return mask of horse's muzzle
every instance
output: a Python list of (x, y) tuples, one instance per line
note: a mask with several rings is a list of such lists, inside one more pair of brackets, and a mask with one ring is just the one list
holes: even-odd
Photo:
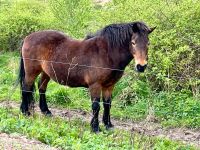
[(143, 65), (143, 66), (139, 64), (137, 64), (136, 67), (136, 71), (139, 72), (144, 72), (147, 66), (147, 64)]

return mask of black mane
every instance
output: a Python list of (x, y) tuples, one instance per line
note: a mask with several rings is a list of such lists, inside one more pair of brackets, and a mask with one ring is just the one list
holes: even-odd
[(132, 34), (135, 32), (137, 32), (141, 34), (143, 33), (147, 33), (149, 30), (149, 29), (145, 23), (141, 22), (133, 22), (131, 23), (113, 24), (107, 26), (100, 30), (94, 34), (90, 35), (87, 35), (85, 39), (89, 39), (97, 36), (101, 36), (105, 38), (106, 38), (107, 42), (108, 40), (109, 45), (111, 48), (116, 47), (127, 47), (131, 40)]

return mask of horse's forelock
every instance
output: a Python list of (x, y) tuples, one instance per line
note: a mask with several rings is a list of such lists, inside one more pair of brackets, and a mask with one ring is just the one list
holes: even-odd
[(133, 30), (134, 32), (143, 33), (148, 33), (150, 29), (149, 28), (144, 22), (133, 22), (132, 24)]

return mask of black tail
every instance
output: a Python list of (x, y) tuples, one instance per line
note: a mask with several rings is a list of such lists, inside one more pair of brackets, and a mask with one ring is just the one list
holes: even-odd
[(23, 39), (20, 44), (19, 50), (20, 52), (20, 60), (19, 69), (18, 76), (17, 80), (15, 84), (15, 87), (17, 87), (20, 82), (20, 87), (22, 91), (22, 87), (25, 76), (24, 63), (21, 50), (22, 50), (23, 43)]
[(19, 69), (18, 82), (19, 84), (20, 82), (20, 87), (22, 91), (23, 88), (23, 84), (25, 76), (25, 74), (24, 63), (23, 58), (21, 53), (20, 64)]

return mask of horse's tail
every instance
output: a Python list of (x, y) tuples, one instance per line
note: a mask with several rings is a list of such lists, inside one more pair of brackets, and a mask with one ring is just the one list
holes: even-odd
[(23, 39), (20, 45), (20, 51), (19, 49), (20, 53), (20, 58), (19, 69), (18, 78), (15, 85), (17, 86), (20, 82), (20, 87), (22, 91), (23, 82), (25, 77), (24, 60), (23, 62), (22, 51), (22, 47), (24, 42)]
[(22, 91), (23, 88), (23, 84), (25, 76), (24, 62), (22, 55), (22, 52), (20, 55), (20, 59), (19, 70), (18, 79), (18, 83), (20, 83), (20, 87)]

